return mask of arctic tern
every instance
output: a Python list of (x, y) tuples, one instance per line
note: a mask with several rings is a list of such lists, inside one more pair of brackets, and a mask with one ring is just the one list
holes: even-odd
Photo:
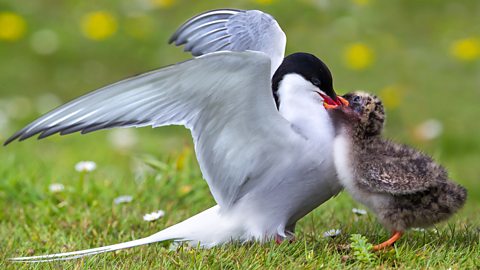
[(184, 241), (207, 248), (231, 241), (239, 242), (281, 240), (293, 235), (298, 220), (340, 191), (341, 187), (336, 176), (332, 153), (334, 130), (330, 117), (322, 104), (341, 105), (347, 102), (337, 96), (333, 88), (332, 76), (326, 65), (312, 54), (296, 53), (283, 58), (287, 38), (273, 17), (260, 11), (223, 9), (210, 11), (193, 17), (179, 28), (170, 41), (186, 47), (196, 58), (118, 82), (80, 97), (42, 116), (5, 141), (5, 145), (17, 139), (24, 140), (37, 134), (42, 138), (58, 133), (62, 135), (78, 132), (85, 133), (108, 128), (177, 125), (183, 125), (191, 131), (200, 168), (217, 205), (186, 220), (145, 238), (118, 244), (81, 251), (39, 256), (14, 258), (10, 260), (31, 262), (70, 259), (167, 240)]

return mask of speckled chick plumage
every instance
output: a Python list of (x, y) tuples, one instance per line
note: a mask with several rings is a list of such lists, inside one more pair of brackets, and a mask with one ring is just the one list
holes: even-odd
[(381, 101), (375, 96), (362, 92), (353, 92), (344, 96), (351, 104), (347, 107), (339, 107), (329, 111), (336, 126), (336, 136), (334, 149), (335, 163), (340, 181), (348, 192), (357, 200), (371, 209), (377, 216), (379, 220), (384, 226), (392, 231), (404, 231), (413, 227), (427, 227), (448, 218), (464, 205), (466, 198), (466, 190), (461, 186), (450, 181), (446, 170), (427, 155), (408, 146), (395, 143), (381, 137), (385, 119), (385, 113)]

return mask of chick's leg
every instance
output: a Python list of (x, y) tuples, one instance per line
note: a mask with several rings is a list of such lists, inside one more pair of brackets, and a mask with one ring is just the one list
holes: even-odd
[(383, 249), (392, 245), (402, 236), (403, 232), (397, 231), (395, 231), (391, 237), (391, 238), (384, 242), (380, 244), (373, 246), (373, 250), (376, 251)]

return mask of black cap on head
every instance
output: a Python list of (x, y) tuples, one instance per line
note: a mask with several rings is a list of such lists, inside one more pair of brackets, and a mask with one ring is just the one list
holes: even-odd
[(338, 99), (333, 88), (333, 79), (331, 73), (326, 64), (312, 54), (306, 53), (294, 53), (284, 58), (283, 62), (276, 71), (272, 79), (272, 89), (277, 106), (278, 108), (279, 104), (277, 93), (279, 85), (285, 75), (294, 73), (300, 75), (308, 81), (322, 90), (323, 92), (334, 100)]

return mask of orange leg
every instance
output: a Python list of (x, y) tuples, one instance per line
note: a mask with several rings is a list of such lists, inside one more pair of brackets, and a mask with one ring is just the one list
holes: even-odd
[(376, 251), (383, 249), (392, 245), (402, 236), (403, 232), (395, 231), (391, 237), (391, 238), (384, 242), (380, 244), (373, 246), (373, 250)]

